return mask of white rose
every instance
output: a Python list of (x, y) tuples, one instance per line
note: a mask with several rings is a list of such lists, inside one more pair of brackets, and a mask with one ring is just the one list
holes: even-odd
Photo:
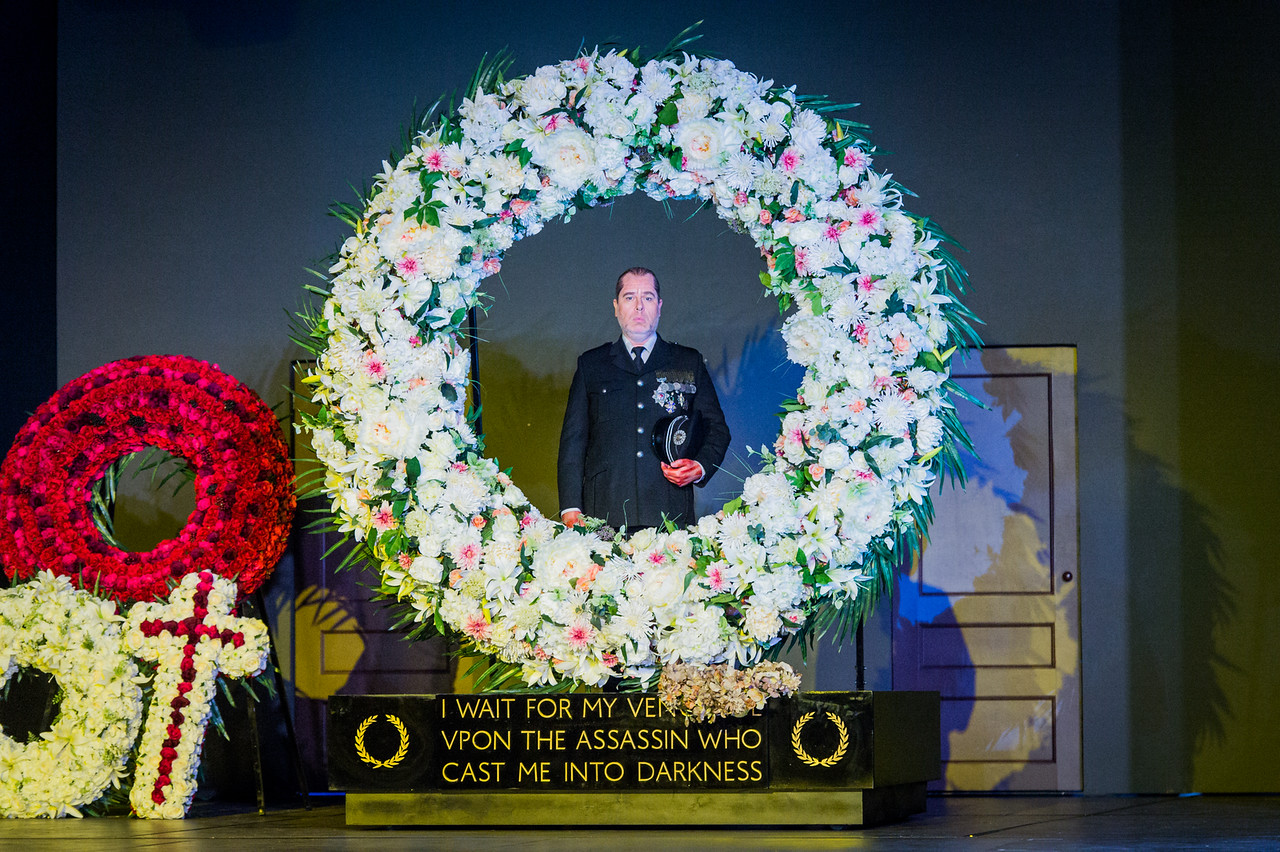
[(443, 564), (437, 559), (425, 556), (418, 556), (412, 560), (409, 570), (409, 575), (420, 583), (431, 584), (439, 583), (443, 575)]
[(712, 102), (710, 97), (706, 92), (684, 89), (681, 99), (677, 103), (678, 116), (683, 120), (702, 118), (708, 114)]
[(861, 255), (867, 236), (865, 232), (857, 228), (849, 228), (839, 236), (840, 249), (848, 260), (856, 266)]
[(684, 154), (686, 171), (701, 171), (717, 168), (720, 164), (721, 155), (723, 151), (722, 138), (722, 129), (720, 123), (712, 119), (700, 118), (682, 122), (675, 128), (674, 141)]
[(423, 272), (430, 278), (436, 281), (444, 281), (452, 277), (456, 270), (459, 253), (467, 241), (467, 237), (461, 232), (452, 227), (443, 226), (437, 229), (423, 230), (426, 232), (419, 258)]
[(589, 135), (577, 127), (567, 126), (537, 141), (533, 147), (533, 161), (546, 169), (552, 181), (559, 186), (569, 191), (575, 191), (599, 174), (595, 152), (595, 143)]
[(810, 219), (790, 225), (788, 236), (792, 244), (799, 246), (806, 246), (818, 242), (825, 234), (828, 227), (827, 223), (819, 220)]
[(683, 599), (685, 591), (684, 580), (684, 570), (676, 566), (662, 566), (647, 570), (643, 578), (644, 596), (659, 624), (670, 624), (677, 614), (676, 605)]
[(405, 414), (394, 408), (389, 407), (378, 411), (366, 412), (359, 425), (359, 443), (364, 447), (386, 458), (404, 458), (410, 455), (417, 449), (416, 442), (411, 441), (411, 424)]
[(850, 460), (848, 449), (843, 443), (833, 443), (826, 446), (820, 454), (818, 463), (823, 467), (829, 470), (841, 470), (849, 464)]
[(783, 335), (787, 348), (788, 358), (795, 363), (807, 366), (830, 354), (832, 346), (831, 335), (831, 324), (823, 317), (795, 314), (784, 324)]

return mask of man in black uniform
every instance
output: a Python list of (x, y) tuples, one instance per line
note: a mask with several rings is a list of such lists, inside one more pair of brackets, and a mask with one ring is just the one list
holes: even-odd
[[(692, 485), (705, 486), (724, 458), (731, 437), (702, 356), (694, 349), (669, 343), (656, 335), (661, 309), (660, 286), (653, 272), (640, 266), (625, 271), (617, 281), (614, 311), (622, 332), (620, 339), (585, 352), (579, 358), (570, 391), (560, 440), (558, 478), (562, 522), (575, 527), (584, 515), (603, 519), (611, 526), (635, 529), (661, 525), (664, 517), (682, 526), (696, 522)], [(661, 418), (680, 413), (701, 421), (701, 443), (688, 458), (681, 458), (668, 465), (654, 455), (651, 431)]]

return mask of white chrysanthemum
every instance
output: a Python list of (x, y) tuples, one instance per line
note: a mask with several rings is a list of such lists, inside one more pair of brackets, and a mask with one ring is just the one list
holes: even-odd
[(761, 163), (761, 169), (754, 182), (754, 191), (763, 199), (770, 199), (778, 195), (787, 183), (785, 176), (779, 173), (766, 163)]
[(940, 446), (944, 432), (942, 421), (938, 418), (933, 416), (927, 416), (917, 421), (916, 434), (917, 451), (924, 455)]
[[(782, 563), (777, 570), (757, 572), (752, 576), (753, 603), (779, 612), (793, 608), (804, 600), (806, 596), (805, 587), (797, 571), (788, 564)], [(786, 550), (790, 559), (794, 559), (796, 548), (794, 542), (786, 542)]]
[(749, 635), (758, 642), (767, 644), (777, 636), (782, 626), (782, 621), (777, 610), (766, 606), (752, 605), (745, 608), (743, 625)]
[(822, 117), (812, 110), (802, 109), (797, 111), (793, 117), (790, 132), (792, 143), (806, 153), (812, 153), (819, 149), (827, 134), (826, 122)]
[(601, 73), (612, 82), (620, 86), (629, 86), (636, 76), (637, 68), (630, 60), (611, 51), (609, 54), (599, 60), (598, 64)]
[(762, 166), (759, 160), (750, 154), (742, 151), (735, 151), (729, 154), (723, 173), (723, 178), (726, 184), (735, 190), (744, 191), (749, 190), (762, 170)]
[(538, 116), (560, 107), (567, 94), (567, 89), (561, 79), (560, 70), (552, 66), (545, 66), (537, 69), (533, 75), (508, 83), (507, 90), (514, 94), (517, 102), (523, 104), (530, 115)]
[(490, 495), (487, 485), (470, 471), (450, 469), (445, 474), (445, 488), (441, 499), (443, 503), (450, 505), (461, 515), (468, 516), (478, 513), (489, 503)]
[(706, 664), (724, 656), (729, 630), (728, 624), (721, 612), (695, 606), (674, 621), (669, 629), (661, 632), (656, 643), (659, 654), (664, 660)]
[(787, 138), (788, 132), (785, 122), (791, 110), (789, 105), (780, 102), (776, 102), (767, 106), (769, 110), (757, 118), (757, 132), (760, 139), (766, 148), (772, 148)]
[(762, 473), (751, 476), (744, 482), (743, 499), (745, 503), (756, 506), (766, 515), (779, 515), (787, 511), (792, 501), (792, 490), (785, 476), (780, 473)]
[(583, 121), (585, 125), (593, 129), (599, 142), (604, 140), (600, 137), (614, 137), (618, 139), (629, 139), (636, 131), (636, 126), (629, 116), (625, 101), (621, 93), (608, 96), (598, 87), (587, 100), (584, 107)]
[(920, 394), (926, 393), (934, 388), (944, 380), (944, 376), (924, 367), (913, 367), (907, 371), (907, 380), (909, 385)]
[(501, 132), (509, 117), (499, 100), (492, 94), (479, 94), (473, 99), (464, 99), (459, 109), (461, 119), (459, 124), (469, 140), (480, 149), (501, 147)]
[(881, 474), (886, 478), (892, 477), (913, 456), (913, 448), (908, 440), (879, 443), (867, 452), (874, 461)]
[(661, 103), (671, 97), (675, 90), (675, 83), (669, 71), (671, 63), (651, 61), (643, 67), (641, 74), (641, 82), (637, 92), (655, 103)]
[(873, 419), (878, 429), (885, 434), (900, 435), (905, 432), (910, 421), (910, 408), (899, 395), (891, 395), (877, 400), (872, 405)]

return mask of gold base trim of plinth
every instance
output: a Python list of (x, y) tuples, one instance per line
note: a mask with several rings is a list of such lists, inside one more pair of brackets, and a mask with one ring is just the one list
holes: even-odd
[(870, 826), (895, 821), (926, 810), (926, 784), (921, 782), (858, 790), (763, 791), (550, 792), (487, 791), (438, 793), (348, 793), (346, 797), (346, 824), (352, 826), (478, 826), (491, 827), (562, 826), (728, 826), (751, 825), (806, 826)]

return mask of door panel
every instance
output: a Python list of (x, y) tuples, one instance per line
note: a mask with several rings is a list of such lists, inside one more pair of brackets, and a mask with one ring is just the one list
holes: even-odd
[(954, 790), (1081, 790), (1080, 742), (1077, 487), (1074, 347), (987, 348), (952, 373), (960, 385), (989, 407), (985, 410), (958, 402), (958, 412), (974, 440), (978, 457), (964, 456), (969, 482), (963, 491), (948, 484), (933, 489), (937, 518), (921, 556), (900, 573), (894, 601), (893, 669), (895, 689), (936, 689), (942, 694), (944, 779), (934, 786)]

